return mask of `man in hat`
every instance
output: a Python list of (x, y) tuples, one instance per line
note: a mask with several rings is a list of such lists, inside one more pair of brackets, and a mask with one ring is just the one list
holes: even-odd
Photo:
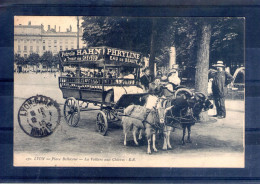
[(217, 113), (215, 116), (221, 119), (226, 117), (225, 100), (226, 86), (232, 82), (233, 81), (233, 77), (227, 72), (224, 70), (225, 66), (224, 67), (223, 61), (217, 61), (217, 63), (213, 65), (214, 68), (215, 66), (217, 70), (214, 70), (210, 69), (209, 72), (209, 78), (212, 82), (212, 87), (213, 97), (214, 99), (217, 112)]
[(140, 79), (141, 84), (144, 90), (147, 91), (148, 91), (149, 87), (149, 85), (153, 80), (152, 76), (150, 74), (150, 70), (149, 68), (145, 68), (144, 70), (144, 74)]

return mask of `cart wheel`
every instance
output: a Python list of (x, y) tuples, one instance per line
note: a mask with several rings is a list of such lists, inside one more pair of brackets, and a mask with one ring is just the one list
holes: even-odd
[(107, 118), (105, 113), (102, 111), (100, 111), (97, 115), (96, 127), (98, 132), (102, 135), (105, 136), (107, 132), (108, 128)]
[(66, 99), (64, 106), (64, 117), (66, 121), (66, 122), (69, 126), (73, 126), (73, 127), (77, 126), (78, 123), (80, 119), (80, 110), (79, 105), (77, 101), (74, 97), (70, 97)]

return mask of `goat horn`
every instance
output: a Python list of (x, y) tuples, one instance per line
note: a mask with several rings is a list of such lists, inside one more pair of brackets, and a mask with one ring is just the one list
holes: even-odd
[(184, 91), (188, 92), (190, 96), (193, 96), (193, 94), (189, 89), (185, 88), (182, 88), (178, 89), (175, 93), (175, 97), (176, 99), (177, 95), (180, 91)]
[(205, 99), (206, 97), (206, 95), (204, 93), (200, 92), (195, 92), (195, 94), (200, 95), (202, 95)]
[(173, 104), (172, 106), (165, 108), (164, 112), (165, 114), (173, 107), (175, 106)]

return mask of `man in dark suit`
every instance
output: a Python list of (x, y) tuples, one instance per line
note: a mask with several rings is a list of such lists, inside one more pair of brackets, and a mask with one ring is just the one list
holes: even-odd
[(149, 85), (153, 80), (152, 76), (150, 74), (150, 70), (149, 68), (145, 68), (144, 70), (144, 74), (140, 79), (141, 84), (144, 90), (147, 91), (148, 91), (149, 87)]
[(212, 66), (217, 68), (217, 70), (214, 70), (210, 69), (209, 72), (209, 79), (212, 80), (212, 87), (213, 97), (214, 99), (217, 112), (217, 113), (218, 114), (214, 115), (220, 119), (227, 117), (226, 116), (225, 102), (226, 86), (229, 84), (233, 81), (233, 77), (227, 72), (224, 70), (225, 66), (224, 67), (223, 61), (218, 61), (217, 64), (216, 64)]

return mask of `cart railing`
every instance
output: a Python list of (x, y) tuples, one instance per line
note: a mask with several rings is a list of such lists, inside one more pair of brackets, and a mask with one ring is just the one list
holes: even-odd
[(102, 90), (102, 86), (134, 86), (138, 85), (138, 80), (134, 79), (113, 78), (109, 78), (95, 77), (96, 78), (87, 77), (81, 78), (83, 77), (59, 77), (59, 87), (61, 88), (80, 89), (84, 89), (99, 90), (97, 91)]

